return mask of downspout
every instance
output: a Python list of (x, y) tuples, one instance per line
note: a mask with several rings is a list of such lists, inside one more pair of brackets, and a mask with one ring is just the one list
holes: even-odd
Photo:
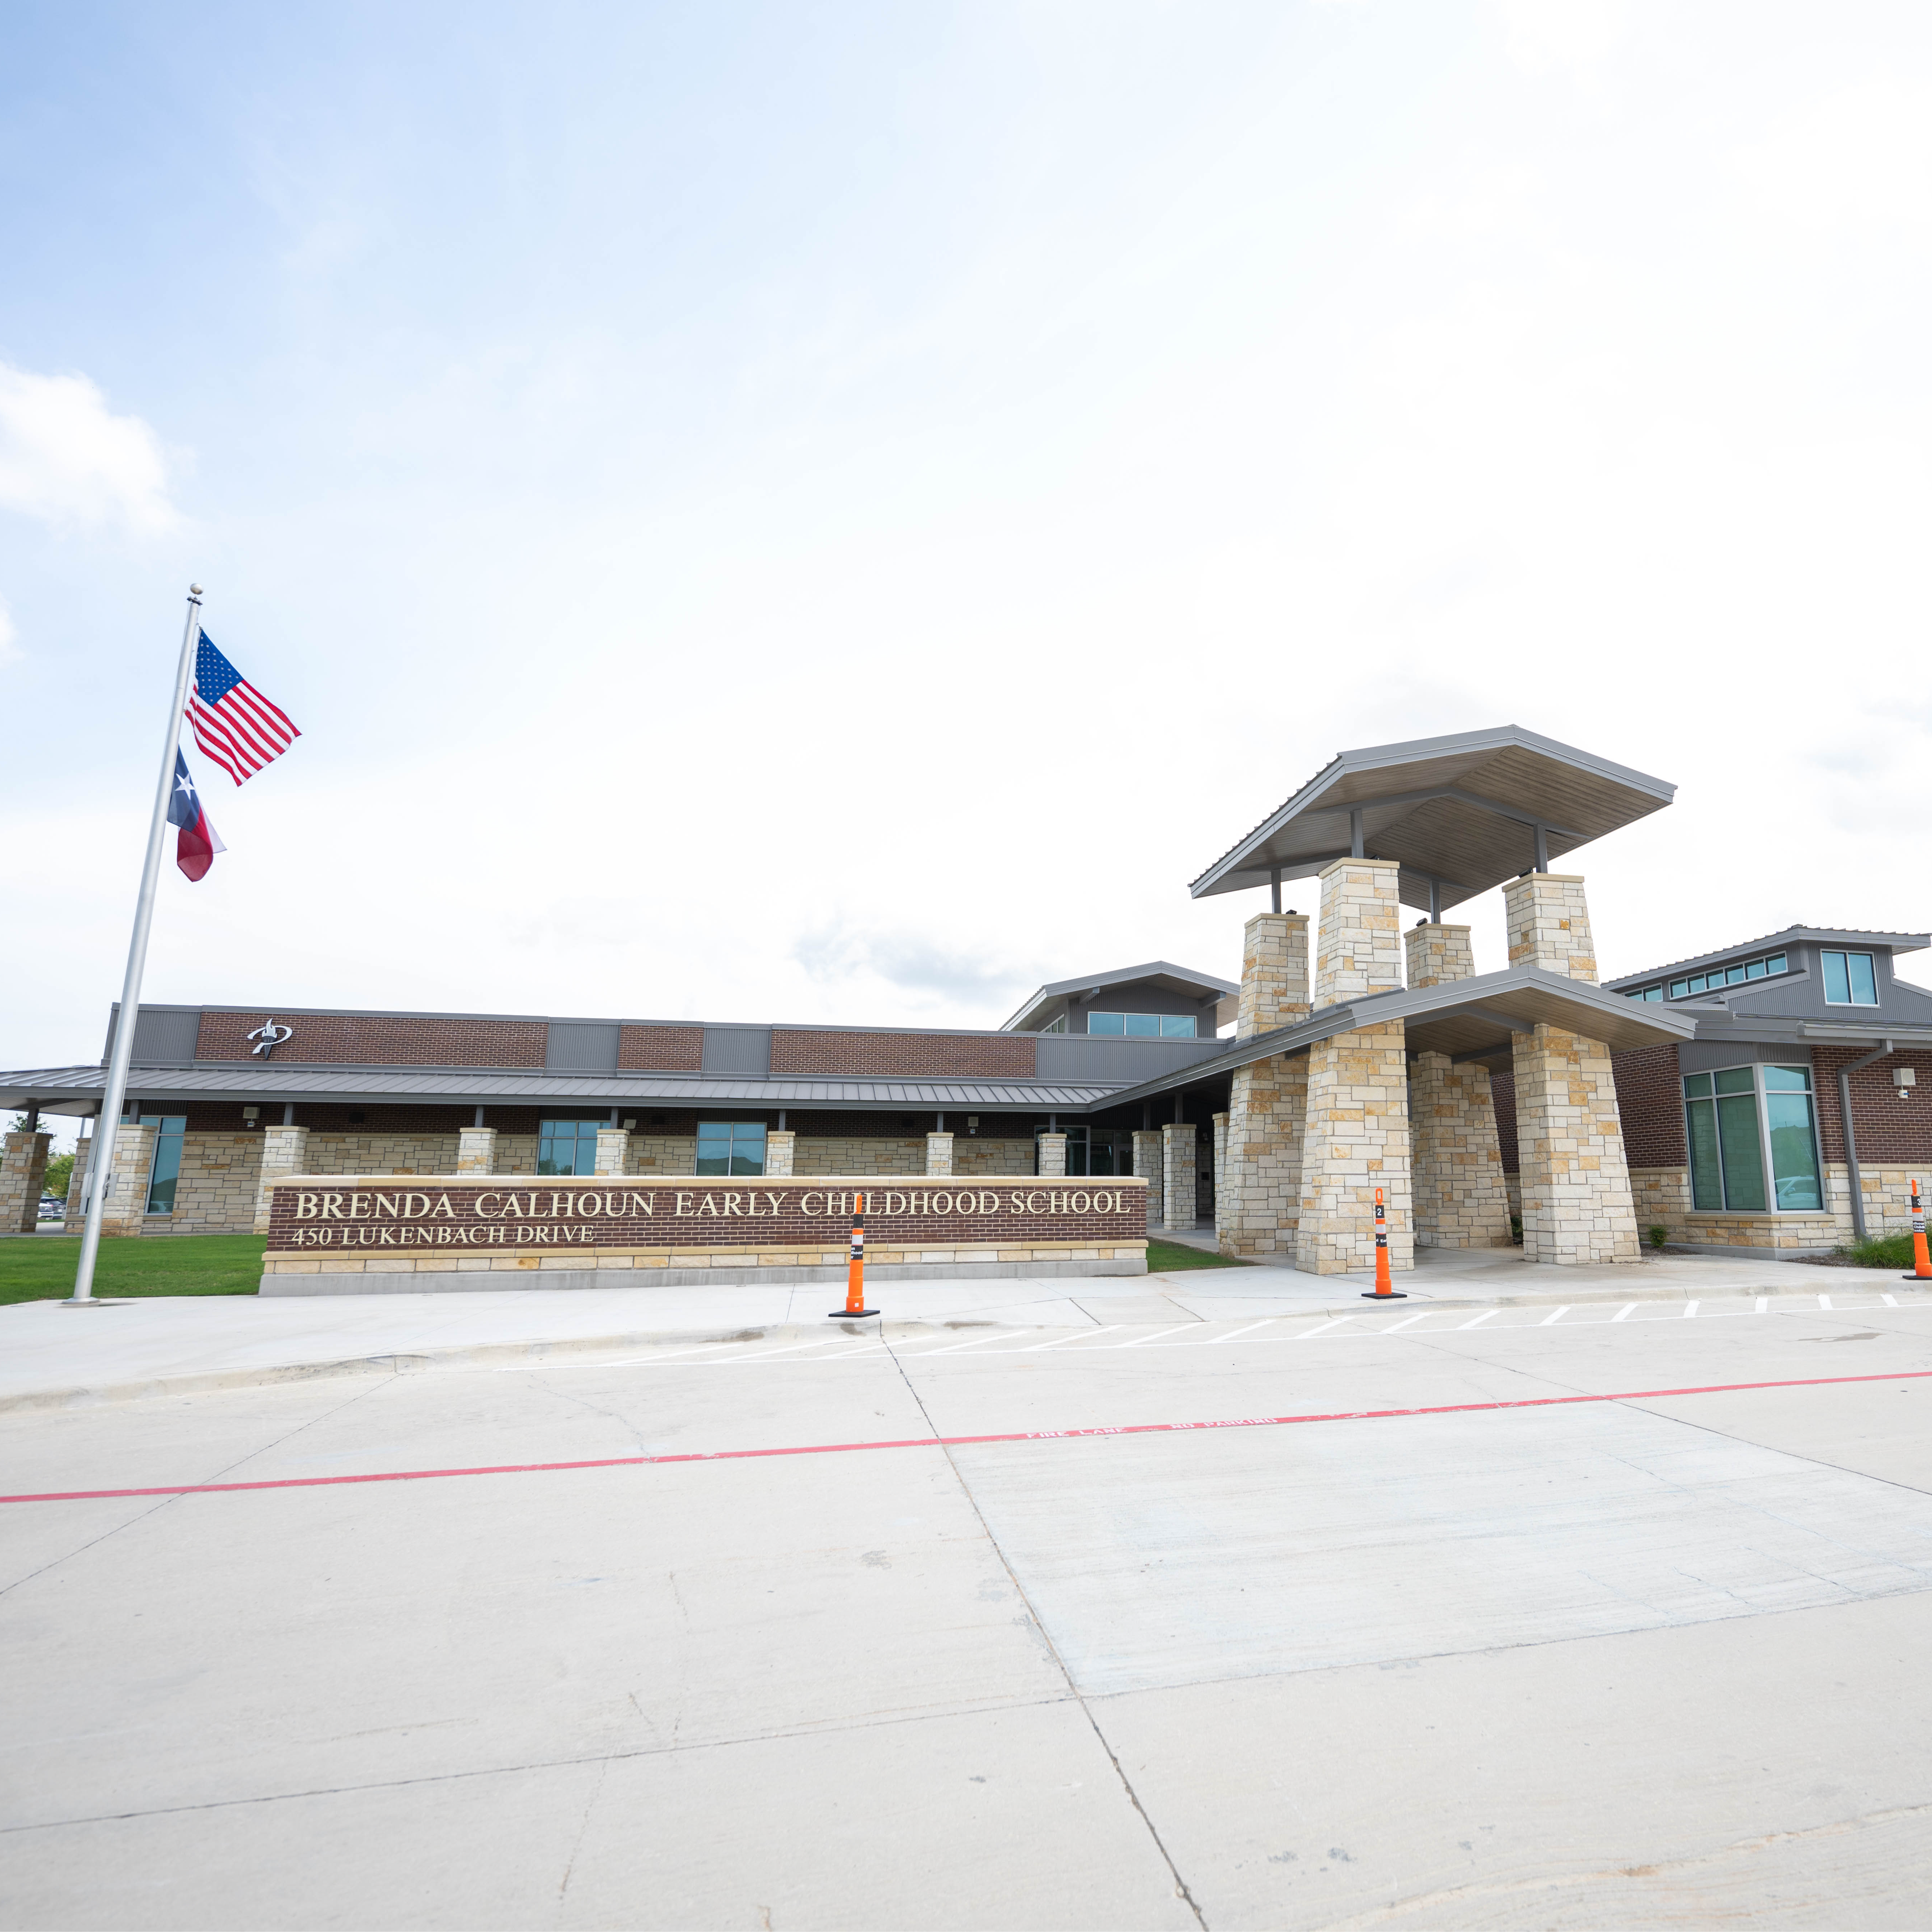
[(1841, 1112), (1841, 1122), (1848, 1170), (1852, 1211), (1856, 1238), (1862, 1242), (1868, 1238), (1859, 1169), (1852, 1115), (1849, 1075), (1889, 1055), (1893, 1050), (1892, 1042), (1887, 1037), (1878, 1049), (1854, 1061), (1840, 1066), (1837, 1074)]

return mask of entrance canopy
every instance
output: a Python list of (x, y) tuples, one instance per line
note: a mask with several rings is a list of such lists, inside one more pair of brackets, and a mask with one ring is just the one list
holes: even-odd
[(1510, 724), (1493, 729), (1344, 752), (1192, 884), (1196, 898), (1315, 875), (1336, 859), (1361, 856), (1398, 863), (1401, 901), (1438, 918), (1443, 910), (1529, 870), (1548, 870), (1552, 862), (1672, 802), (1675, 785)]

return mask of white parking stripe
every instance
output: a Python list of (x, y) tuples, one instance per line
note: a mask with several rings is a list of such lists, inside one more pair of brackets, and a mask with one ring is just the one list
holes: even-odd
[(1480, 1313), (1472, 1319), (1459, 1324), (1459, 1330), (1472, 1329), (1492, 1318), (1500, 1310), (1492, 1308)]
[(1687, 1302), (1684, 1312), (1684, 1319), (1695, 1318), (1700, 1304), (1696, 1300), (1693, 1300)]
[(1613, 1322), (1622, 1322), (1641, 1304), (1633, 1303), (1624, 1306), (1612, 1319)]
[(1093, 1336), (1118, 1330), (1126, 1324), (1108, 1324), (1092, 1328), (1054, 1337), (1046, 1342), (1031, 1345), (1015, 1352), (1030, 1352), (1058, 1347), (1073, 1341), (1084, 1340)]
[(1205, 1346), (1210, 1343), (1231, 1341), (1238, 1336), (1251, 1333), (1273, 1321), (1285, 1318), (1270, 1317), (1225, 1334), (1204, 1337), (1202, 1342), (1187, 1346)]
[(1406, 1318), (1386, 1328), (1376, 1332), (1384, 1334), (1394, 1334), (1424, 1319), (1432, 1310), (1424, 1310)]
[(1556, 1324), (1568, 1311), (1570, 1305), (1567, 1304), (1559, 1306), (1536, 1325), (1540, 1326)]
[(1160, 1340), (1165, 1336), (1180, 1333), (1198, 1328), (1200, 1324), (1195, 1322), (1187, 1324), (1157, 1331), (1152, 1334), (1138, 1337), (1126, 1343), (1106, 1345), (1111, 1348), (1123, 1348), (1142, 1346)]

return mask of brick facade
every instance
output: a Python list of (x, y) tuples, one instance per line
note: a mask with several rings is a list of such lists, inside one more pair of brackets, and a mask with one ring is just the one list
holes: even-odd
[(246, 1035), (277, 1016), (294, 1029), (293, 1037), (276, 1051), (280, 1061), (298, 1063), (543, 1069), (546, 1061), (548, 1030), (544, 1021), (357, 1015), (276, 1016), (265, 1012), (204, 1012), (200, 1023), (196, 1053), (196, 1061), (248, 1061), (254, 1056)]
[(1632, 1170), (1686, 1167), (1688, 1160), (1677, 1047), (1668, 1043), (1612, 1055), (1612, 1066), (1628, 1165)]
[(773, 1028), (770, 1066), (772, 1075), (832, 1076), (846, 1078), (1033, 1078), (1036, 1069), (1036, 1043), (1033, 1036), (1021, 1034), (974, 1035)]
[(699, 1070), (702, 1064), (703, 1033), (698, 1026), (628, 1024), (620, 1027), (617, 1066), (623, 1070), (690, 1072)]

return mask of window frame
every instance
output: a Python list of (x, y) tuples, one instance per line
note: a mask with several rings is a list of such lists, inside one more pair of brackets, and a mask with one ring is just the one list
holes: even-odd
[[(1680, 1095), (1686, 1138), (1686, 1166), (1694, 1213), (1742, 1216), (1765, 1214), (1815, 1214), (1830, 1211), (1819, 1112), (1816, 1070), (1802, 1063), (1750, 1061), (1680, 1075)], [(1806, 1079), (1802, 1092), (1809, 1107), (1811, 1156), (1819, 1197), (1818, 1206), (1786, 1208), (1779, 1204), (1779, 1180), (1774, 1158), (1765, 1070), (1767, 1066), (1802, 1072)], [(1767, 1205), (1759, 1208), (1733, 1208), (1728, 1204), (1729, 1188), (1724, 1171), (1721, 1118), (1717, 1105), (1722, 1099), (1744, 1097), (1742, 1094), (1720, 1095), (1715, 1084), (1720, 1074), (1749, 1072), (1756, 1117), (1760, 1181)], [(1720, 1206), (1701, 1208), (1696, 1204), (1695, 1136), (1690, 1108), (1698, 1103), (1711, 1106)], [(1691, 1080), (1702, 1078), (1711, 1083), (1707, 1093), (1694, 1096), (1687, 1090)], [(1800, 1090), (1782, 1089), (1787, 1095)]]
[[(548, 1121), (541, 1118), (535, 1157), (536, 1175), (542, 1178), (578, 1178), (595, 1173), (596, 1133), (610, 1125), (608, 1118), (590, 1119), (582, 1117), (560, 1117)], [(544, 1171), (544, 1148), (547, 1142), (554, 1144), (559, 1137), (549, 1130), (569, 1126), (578, 1130), (570, 1137), (578, 1154), (580, 1154), (587, 1138), (589, 1142), (591, 1164), (588, 1170), (573, 1167), (569, 1177)], [(592, 1130), (587, 1137), (582, 1130), (587, 1126)]]
[[(1090, 1035), (1108, 1038), (1170, 1039), (1198, 1040), (1202, 1036), (1198, 1015), (1152, 1014), (1108, 1010), (1089, 1010), (1087, 1018), (1087, 1032)], [(1130, 1030), (1126, 1024), (1130, 1019), (1152, 1022), (1152, 1030)], [(1118, 1028), (1111, 1026), (1096, 1030), (1094, 1022), (1100, 1018), (1121, 1022)]]
[[(769, 1137), (773, 1130), (764, 1120), (700, 1120), (697, 1124), (694, 1143), (694, 1174), (704, 1175), (705, 1172), (699, 1165), (706, 1128), (726, 1130), (725, 1173), (706, 1178), (761, 1178), (766, 1172), (769, 1153)], [(755, 1128), (758, 1135), (758, 1163), (754, 1172), (738, 1175), (735, 1164), (738, 1156), (739, 1132)]]
[[(1881, 1006), (1874, 953), (1845, 948), (1821, 948), (1820, 953), (1820, 974), (1825, 1004), (1873, 1009)], [(1852, 982), (1852, 964), (1854, 961), (1863, 961), (1870, 977), (1873, 997), (1868, 1000), (1858, 999)], [(1845, 976), (1846, 996), (1843, 1000), (1834, 998), (1831, 991), (1831, 979), (1826, 961), (1840, 961)]]
[[(166, 1207), (154, 1206), (154, 1189), (164, 1181), (158, 1172), (164, 1147), (172, 1142), (174, 1160), (173, 1172), (164, 1178), (174, 1190), (178, 1190), (186, 1130), (186, 1119), (184, 1116), (152, 1116), (157, 1130), (152, 1148), (144, 1202), (144, 1216), (170, 1216), (176, 1211), (176, 1192), (171, 1192)], [(148, 1124), (145, 1118), (139, 1124)]]

